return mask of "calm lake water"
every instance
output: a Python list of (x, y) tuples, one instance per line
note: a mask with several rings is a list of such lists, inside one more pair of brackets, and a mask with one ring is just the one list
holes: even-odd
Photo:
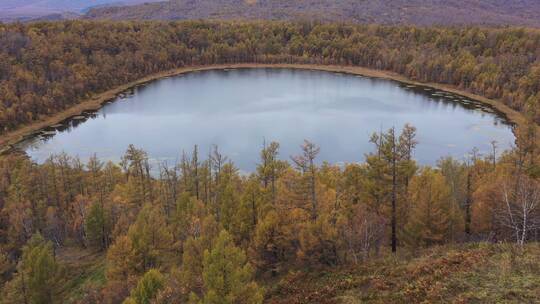
[(322, 146), (319, 159), (335, 163), (364, 161), (364, 153), (372, 152), (373, 146), (368, 142), (371, 133), (394, 126), (400, 130), (406, 122), (416, 126), (419, 144), (414, 156), (422, 164), (435, 164), (439, 158), (450, 155), (462, 159), (474, 146), (488, 154), (491, 140), (496, 140), (501, 150), (509, 147), (515, 140), (510, 126), (494, 111), (466, 98), (426, 88), (409, 86), (397, 82), (321, 71), (281, 69), (236, 69), (195, 72), (176, 77), (163, 79), (136, 88), (106, 105), (97, 112), (48, 129), (41, 135), (22, 142), (19, 146), (38, 162), (42, 162), (52, 154), (64, 151), (71, 155), (77, 155), (84, 161), (94, 154), (103, 159), (118, 161), (130, 143), (146, 150), (154, 163), (166, 160), (170, 165), (178, 161), (182, 150), (190, 153), (196, 143), (202, 154), (207, 154), (213, 143), (243, 171), (254, 171), (263, 142), (277, 141), (281, 144), (280, 157), (286, 159), (300, 152), (299, 146), (306, 138)]

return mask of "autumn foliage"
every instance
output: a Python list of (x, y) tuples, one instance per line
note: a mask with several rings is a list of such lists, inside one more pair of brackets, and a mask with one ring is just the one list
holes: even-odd
[[(406, 124), (399, 134), (395, 128), (372, 135), (374, 150), (365, 156), (365, 162), (338, 166), (318, 161), (318, 152), (324, 148), (306, 140), (290, 163), (280, 157), (278, 143), (264, 144), (256, 171), (248, 175), (243, 174), (215, 148), (206, 160), (199, 156), (197, 147), (175, 167), (162, 165), (154, 171), (145, 152), (130, 145), (120, 164), (104, 163), (94, 158), (84, 165), (77, 159), (64, 154), (53, 156), (41, 166), (21, 156), (4, 157), (0, 162), (0, 216), (0, 252), (4, 303), (13, 303), (26, 298), (32, 303), (53, 303), (61, 301), (61, 288), (57, 283), (66, 278), (61, 261), (55, 260), (55, 251), (67, 248), (79, 248), (106, 256), (102, 284), (83, 289), (80, 303), (262, 303), (265, 291), (260, 282), (282, 276), (296, 269), (318, 270), (362, 266), (396, 251), (400, 254), (412, 254), (440, 245), (453, 245), (474, 241), (515, 243), (523, 248), (525, 243), (537, 241), (540, 221), (540, 185), (537, 180), (538, 166), (534, 150), (517, 149), (498, 155), (480, 155), (474, 150), (465, 162), (444, 158), (434, 167), (417, 165), (414, 160), (416, 128)], [(408, 273), (413, 283), (404, 287), (401, 297), (414, 300), (430, 299), (442, 291), (429, 282), (468, 263), (469, 256), (448, 256), (443, 259), (427, 260)], [(372, 282), (376, 288), (391, 288), (391, 283), (386, 278)], [(521, 146), (526, 146), (526, 138), (520, 137)]]
[(517, 111), (530, 112), (539, 120), (536, 111), (540, 88), (540, 35), (537, 31), (521, 28), (444, 28), (401, 27), (369, 25), (268, 22), (214, 22), (206, 21), (172, 22), (110, 22), (67, 21), (51, 23), (0, 24), (0, 134), (65, 109), (106, 90), (155, 73), (186, 66), (232, 63), (301, 63), (347, 65), (392, 71), (415, 80), (455, 85), (461, 89), (490, 98), (498, 99)]

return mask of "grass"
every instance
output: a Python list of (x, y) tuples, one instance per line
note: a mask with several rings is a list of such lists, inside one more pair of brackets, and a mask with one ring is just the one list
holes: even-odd
[[(310, 303), (327, 304), (342, 303), (346, 304), (371, 303), (540, 303), (540, 244), (529, 244), (522, 249), (508, 244), (493, 244), (478, 243), (463, 245), (433, 247), (417, 253), (402, 251), (397, 256), (387, 253), (355, 266), (314, 270), (293, 270), (281, 277), (261, 282), (267, 291), (265, 303), (278, 304), (297, 304)], [(68, 279), (63, 285), (62, 303), (77, 303), (87, 290), (99, 290), (105, 283), (105, 259), (103, 254), (80, 249), (75, 246), (62, 249), (57, 256), (62, 263)]]
[(452, 248), (448, 246), (428, 249), (414, 258), (405, 254), (397, 257), (385, 256), (353, 267), (334, 270), (322, 270), (307, 273), (293, 272), (286, 275), (276, 284), (269, 289), (267, 295), (267, 303), (344, 303), (348, 304), (363, 303), (540, 303), (540, 244), (530, 244), (522, 250), (510, 245), (470, 244)]
[(64, 287), (61, 293), (62, 303), (77, 303), (82, 297), (87, 290), (97, 288), (105, 284), (105, 258), (103, 254), (93, 252), (75, 247), (66, 247), (57, 253), (57, 258), (62, 262), (67, 280), (63, 285)]

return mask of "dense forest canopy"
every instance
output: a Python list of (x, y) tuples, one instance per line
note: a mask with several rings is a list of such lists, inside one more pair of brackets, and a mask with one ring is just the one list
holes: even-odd
[[(434, 166), (418, 166), (413, 155), (418, 143), (415, 126), (405, 125), (402, 130), (381, 130), (370, 137), (374, 152), (358, 157), (358, 162), (340, 166), (319, 161), (320, 146), (306, 139), (295, 156), (280, 155), (279, 142), (262, 143), (257, 170), (245, 175), (216, 147), (206, 156), (195, 145), (191, 153), (183, 153), (177, 165), (163, 163), (152, 169), (146, 152), (130, 145), (120, 163), (105, 162), (93, 156), (87, 163), (66, 154), (54, 155), (40, 165), (21, 155), (0, 156), (0, 303), (7, 303), (261, 303), (288, 290), (297, 293), (293, 278), (312, 269), (354, 269), (367, 274), (370, 263), (378, 263), (371, 275), (355, 281), (351, 274), (338, 286), (357, 286), (358, 298), (380, 303), (409, 302), (435, 302), (455, 291), (457, 302), (535, 302), (540, 288), (538, 260), (527, 258), (528, 244), (540, 241), (540, 192), (537, 142), (538, 102), (540, 95), (540, 32), (529, 29), (503, 28), (427, 28), (369, 25), (272, 22), (108, 22), (68, 21), (54, 23), (0, 24), (0, 129), (2, 134), (68, 108), (109, 89), (155, 73), (182, 67), (229, 63), (305, 63), (359, 66), (396, 72), (414, 80), (447, 84), (503, 102), (529, 118), (516, 133), (516, 148), (501, 154), (494, 141), (492, 153), (481, 155), (474, 149), (464, 161), (444, 157)], [(500, 269), (501, 279), (488, 275), (490, 289), (474, 290), (480, 283), (477, 275), (446, 285), (446, 278), (457, 270), (481, 263), (497, 253), (506, 256), (504, 264), (491, 263), (489, 268)], [(430, 256), (416, 268), (402, 269), (404, 280), (395, 279), (395, 266), (421, 251), (470, 244), (472, 250), (437, 258)], [(310, 303), (332, 293), (334, 286), (289, 303)]]
[(54, 23), (0, 24), (0, 132), (4, 133), (70, 107), (95, 94), (153, 73), (186, 66), (225, 63), (305, 63), (351, 65), (393, 71), (415, 80), (455, 85), (461, 89), (501, 101), (513, 108), (534, 117), (539, 122), (540, 116), (536, 111), (540, 88), (540, 34), (537, 30), (510, 28), (427, 28), (369, 25), (270, 22), (211, 22), (207, 21), (177, 22), (117, 22), (64, 21)]
[[(474, 149), (464, 162), (444, 157), (434, 166), (420, 167), (413, 158), (417, 142), (415, 126), (405, 125), (399, 135), (394, 128), (372, 134), (373, 153), (358, 157), (358, 162), (339, 166), (319, 160), (320, 147), (306, 139), (294, 156), (280, 155), (279, 142), (263, 143), (255, 172), (244, 174), (216, 147), (206, 156), (195, 145), (191, 153), (183, 153), (177, 165), (162, 163), (152, 169), (146, 152), (130, 145), (120, 163), (105, 162), (93, 156), (87, 164), (68, 154), (55, 155), (40, 165), (19, 154), (0, 157), (0, 303), (261, 303), (286, 292), (303, 295), (289, 279), (313, 269), (353, 269), (371, 275), (355, 281), (350, 273), (340, 286), (358, 286), (359, 298), (379, 303), (408, 302), (434, 302), (459, 289), (455, 301), (537, 302), (540, 285), (537, 259), (526, 259), (529, 244), (540, 241), (540, 190), (536, 122), (540, 121), (540, 32), (531, 29), (466, 27), (462, 28), (271, 22), (108, 22), (68, 21), (55, 23), (0, 24), (0, 131), (1, 135), (68, 108), (109, 89), (152, 74), (181, 67), (229, 63), (305, 63), (359, 66), (396, 72), (414, 80), (447, 84), (501, 101), (530, 118), (516, 133), (516, 149), (502, 153), (493, 142), (493, 152), (482, 156)], [(456, 271), (481, 262), (503, 274), (491, 291), (481, 290), (476, 277), (457, 281), (447, 288), (446, 278)], [(470, 250), (424, 261), (415, 268), (405, 268), (402, 282), (395, 279), (393, 267), (401, 258), (438, 247), (469, 246)], [(308, 303), (332, 294), (332, 286), (290, 303)], [(486, 263), (487, 256), (507, 255), (506, 264)], [(479, 242), (504, 244), (485, 250)]]
[(145, 4), (126, 7), (108, 7), (91, 9), (85, 16), (85, 18), (123, 20), (133, 20), (150, 19), (155, 20), (242, 19), (292, 20), (299, 19), (338, 22), (374, 23), (378, 24), (425, 25), (499, 25), (540, 26), (540, 2), (532, 0), (375, 0), (209, 0), (169, 0), (156, 3)]
[(197, 20), (202, 19), (225, 20), (303, 20), (333, 22), (349, 22), (371, 24), (433, 26), (438, 25), (534, 26), (540, 27), (540, 3), (535, 0), (297, 0), (293, 1), (283, 0), (1, 0), (0, 5), (0, 21), (8, 21), (65, 20), (78, 18), (120, 20)]

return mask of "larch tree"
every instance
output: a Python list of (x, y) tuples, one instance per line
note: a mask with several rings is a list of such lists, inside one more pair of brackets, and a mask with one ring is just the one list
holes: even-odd
[(268, 271), (274, 275), (278, 273), (283, 263), (294, 253), (294, 248), (292, 245), (290, 226), (286, 224), (287, 220), (283, 217), (275, 210), (270, 210), (259, 222), (256, 227), (250, 247), (250, 255), (254, 264), (258, 269)]
[(134, 289), (131, 290), (130, 295), (122, 304), (150, 304), (157, 295), (159, 291), (163, 288), (165, 283), (165, 279), (163, 275), (156, 269), (151, 269), (147, 271), (139, 281)]
[(306, 184), (306, 197), (310, 203), (310, 216), (312, 221), (316, 220), (318, 216), (319, 208), (317, 198), (316, 188), (317, 172), (317, 167), (315, 163), (315, 160), (320, 151), (320, 147), (313, 143), (307, 140), (304, 140), (304, 144), (301, 146), (302, 154), (295, 156), (291, 157), (294, 163), (301, 172)]
[(232, 225), (230, 231), (234, 235), (235, 239), (240, 241), (240, 243), (247, 244), (250, 240), (259, 221), (259, 217), (263, 214), (265, 214), (267, 209), (264, 203), (263, 193), (264, 189), (260, 185), (259, 179), (256, 175), (252, 174), (247, 180), (244, 188), (242, 197), (240, 198), (239, 205), (233, 217)]
[(143, 270), (145, 270), (159, 266), (164, 257), (171, 249), (172, 241), (172, 235), (161, 207), (157, 205), (146, 204), (139, 213), (135, 222), (129, 229), (128, 235), (133, 245), (133, 249), (139, 258)]
[(56, 303), (60, 300), (58, 295), (61, 282), (61, 268), (55, 259), (51, 242), (45, 241), (40, 234), (34, 234), (23, 248), (22, 253), (22, 258), (17, 266), (16, 272), (12, 280), (6, 284), (1, 293), (2, 297), (0, 303), (48, 304), (52, 303)]
[(449, 225), (449, 240), (452, 242), (457, 241), (464, 232), (464, 226), (465, 220), (463, 206), (467, 195), (467, 182), (469, 179), (467, 166), (463, 163), (457, 161), (450, 157), (439, 160), (437, 166), (444, 177), (447, 184), (450, 190), (451, 199), (449, 203), (450, 220)]
[(260, 153), (260, 163), (257, 167), (257, 173), (261, 180), (266, 193), (270, 195), (270, 201), (274, 206), (276, 202), (277, 188), (277, 179), (282, 175), (283, 171), (288, 165), (287, 163), (278, 159), (279, 151), (279, 143), (273, 142), (267, 145), (265, 141), (262, 149)]
[(89, 210), (87, 216), (85, 220), (85, 228), (86, 236), (90, 245), (98, 248), (101, 250), (105, 250), (109, 246), (110, 240), (111, 227), (110, 216), (101, 203), (95, 202), (90, 205)]
[(150, 165), (148, 160), (148, 156), (146, 152), (130, 144), (120, 163), (126, 174), (129, 192), (131, 199), (136, 205), (132, 207), (141, 208), (145, 202), (149, 202), (152, 201), (152, 189), (150, 173)]
[[(416, 129), (412, 126), (406, 124), (403, 129), (402, 133), (398, 138), (394, 127), (385, 132), (374, 133), (371, 137), (370, 141), (375, 145), (375, 152), (371, 153), (366, 156), (366, 178), (364, 181), (368, 203), (373, 211), (377, 214), (384, 214), (390, 218), (390, 240), (392, 252), (396, 252), (398, 244), (398, 232), (402, 230), (405, 223), (405, 214), (407, 206), (404, 204), (405, 200), (409, 181), (416, 171), (416, 164), (412, 158), (417, 142), (415, 138), (416, 134)], [(397, 217), (401, 214), (401, 218)]]
[(229, 234), (223, 230), (220, 233), (212, 249), (205, 251), (203, 263), (204, 294), (201, 301), (206, 304), (253, 304), (262, 303), (263, 299), (263, 289), (258, 286), (253, 280), (253, 269), (247, 261), (245, 253), (239, 248), (235, 246)]
[(414, 177), (411, 181), (411, 186), (409, 190), (410, 199), (412, 203), (411, 217), (406, 227), (406, 231), (411, 245), (415, 246), (427, 246), (444, 243), (448, 236), (449, 231), (448, 226), (450, 221), (449, 202), (451, 199), (451, 193), (443, 175), (437, 170), (429, 168), (424, 168), (419, 175)]
[(203, 220), (198, 234), (190, 237), (184, 243), (182, 257), (182, 264), (178, 272), (176, 273), (178, 281), (182, 287), (182, 292), (183, 300), (187, 300), (191, 293), (198, 295), (202, 295), (203, 285), (203, 260), (204, 252), (211, 249), (220, 231), (217, 223), (215, 219), (212, 215), (208, 215)]
[(106, 276), (108, 281), (120, 281), (124, 282), (129, 280), (130, 278), (138, 273), (141, 266), (138, 262), (131, 239), (126, 236), (119, 236), (107, 251), (106, 264)]

